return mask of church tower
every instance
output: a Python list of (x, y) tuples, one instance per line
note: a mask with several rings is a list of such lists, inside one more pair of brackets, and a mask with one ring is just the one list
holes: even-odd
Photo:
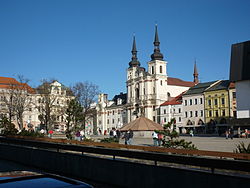
[(154, 51), (152, 55), (151, 56), (151, 61), (148, 62), (148, 80), (151, 80), (151, 82), (145, 82), (146, 92), (147, 90), (146, 95), (150, 98), (148, 98), (151, 102), (147, 104), (147, 108), (145, 110), (145, 116), (152, 120), (156, 122), (158, 122), (157, 117), (157, 112), (159, 109), (160, 105), (168, 99), (167, 82), (167, 62), (163, 60), (163, 55), (160, 51), (160, 43), (158, 33), (158, 28), (156, 24), (155, 28), (154, 45)]
[(193, 81), (195, 84), (196, 85), (199, 83), (198, 74), (196, 63), (196, 59), (195, 61), (194, 66), (194, 71), (193, 75), (194, 79)]

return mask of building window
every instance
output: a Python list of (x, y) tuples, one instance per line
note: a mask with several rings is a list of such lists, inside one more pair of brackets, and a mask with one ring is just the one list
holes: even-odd
[(198, 103), (198, 100), (196, 98), (195, 100), (195, 105), (199, 104)]
[(219, 114), (217, 109), (215, 112), (215, 116), (218, 117), (219, 117)]
[(164, 114), (166, 114), (166, 109), (164, 109)]
[(188, 117), (188, 113), (186, 111), (185, 113), (185, 117), (187, 118)]
[(226, 115), (225, 110), (222, 110), (222, 116), (225, 117)]
[(165, 117), (164, 120), (165, 123), (167, 121)]
[(212, 111), (209, 111), (209, 117), (212, 117)]
[(216, 99), (214, 99), (214, 105), (218, 106), (216, 105), (218, 105), (218, 100)]
[(195, 111), (195, 117), (198, 117), (198, 111)]
[(190, 117), (194, 116), (193, 115), (192, 111), (190, 111)]
[(201, 97), (200, 100), (200, 104), (203, 104), (203, 101)]
[(112, 113), (114, 116), (115, 111), (113, 109)]
[(179, 113), (181, 113), (181, 108), (179, 108)]
[(151, 71), (153, 75), (154, 73), (154, 66), (152, 66)]
[(162, 73), (162, 66), (160, 66), (160, 73)]
[(112, 123), (113, 125), (115, 121), (113, 120), (115, 119), (112, 119)]
[(154, 123), (156, 119), (154, 115), (153, 118)]
[(179, 117), (179, 122), (181, 122), (181, 117)]
[(155, 111), (155, 106), (153, 106), (153, 111)]
[(107, 121), (107, 124), (109, 124), (109, 118)]
[(224, 105), (225, 103), (225, 98), (221, 98), (221, 104)]
[(211, 99), (208, 100), (208, 105), (211, 106)]
[(153, 87), (153, 94), (155, 94), (155, 87)]
[(233, 99), (236, 99), (236, 92), (233, 92)]
[(185, 100), (185, 106), (187, 106), (187, 100)]
[(144, 96), (146, 93), (146, 91), (144, 87)]
[(118, 110), (118, 114), (120, 114), (120, 110)]
[(190, 105), (192, 105), (192, 99), (190, 99)]
[(160, 84), (162, 87), (162, 83), (163, 83), (161, 79)]
[(203, 110), (200, 111), (200, 116), (203, 117)]

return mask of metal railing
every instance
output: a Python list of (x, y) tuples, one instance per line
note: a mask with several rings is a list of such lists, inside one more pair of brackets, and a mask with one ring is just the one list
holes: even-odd
[[(213, 173), (215, 169), (221, 169), (239, 171), (250, 172), (250, 154), (241, 154), (222, 152), (217, 152), (194, 150), (184, 150), (172, 149), (157, 147), (135, 146), (131, 146), (119, 144), (115, 144), (83, 142), (62, 140), (46, 139), (31, 140), (16, 138), (12, 138), (0, 137), (0, 144), (9, 144), (21, 147), (27, 147), (47, 149), (52, 149), (58, 152), (63, 151), (70, 151), (104, 155), (113, 156), (114, 161), (118, 157), (122, 157), (134, 159), (153, 161), (156, 166), (159, 162), (163, 162), (200, 167), (205, 167), (210, 168)], [(209, 156), (211, 157), (204, 157)], [(1, 158), (1, 152), (0, 155)]]

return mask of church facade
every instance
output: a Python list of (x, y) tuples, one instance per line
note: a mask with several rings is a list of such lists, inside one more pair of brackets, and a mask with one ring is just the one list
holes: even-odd
[[(167, 70), (167, 62), (160, 51), (160, 44), (157, 27), (156, 25), (155, 29), (154, 46), (154, 50), (151, 56), (151, 60), (146, 64), (148, 65), (147, 70), (143, 67), (140, 66), (140, 63), (137, 57), (137, 53), (135, 37), (133, 38), (132, 53), (132, 57), (127, 70), (127, 76), (126, 85), (127, 87), (126, 102), (119, 106), (119, 110), (123, 112), (123, 118), (119, 117), (120, 122), (116, 121), (121, 126), (132, 121), (138, 117), (142, 116), (147, 118), (155, 122), (160, 123), (160, 105), (165, 102), (177, 96), (181, 93), (187, 90), (191, 87), (198, 83), (198, 73), (194, 75), (194, 82), (183, 81), (183, 80), (176, 78), (168, 77)], [(114, 105), (107, 105), (109, 104), (113, 104), (112, 101), (108, 101), (106, 96), (106, 104), (102, 104), (103, 100), (100, 98), (99, 99), (97, 111), (97, 126), (101, 131), (109, 130), (113, 127), (108, 126), (107, 122), (113, 121), (108, 119), (108, 115), (110, 110), (114, 110)], [(103, 98), (103, 93), (99, 96)], [(120, 126), (114, 126), (115, 128)]]

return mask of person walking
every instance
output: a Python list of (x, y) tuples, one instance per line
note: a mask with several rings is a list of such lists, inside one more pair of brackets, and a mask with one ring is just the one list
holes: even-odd
[(152, 134), (153, 140), (153, 144), (154, 146), (158, 146), (158, 134), (154, 131)]
[(124, 135), (125, 136), (121, 137), (125, 139), (125, 145), (129, 144), (128, 143), (129, 137), (129, 131), (128, 131), (127, 132), (126, 131)]
[(129, 137), (128, 144), (131, 145), (132, 145), (133, 133), (133, 132), (130, 128), (129, 130)]
[(229, 129), (229, 138), (233, 139), (233, 130), (231, 129)]
[(158, 133), (158, 146), (161, 146), (162, 142), (163, 136), (162, 134)]
[(248, 129), (245, 129), (245, 138), (249, 138), (248, 137), (249, 132)]
[(226, 139), (228, 139), (229, 135), (229, 131), (227, 129), (225, 133)]

